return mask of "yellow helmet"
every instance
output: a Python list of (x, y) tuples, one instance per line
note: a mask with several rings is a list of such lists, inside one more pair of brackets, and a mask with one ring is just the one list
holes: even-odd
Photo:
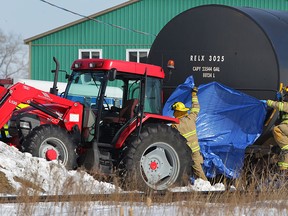
[(190, 108), (186, 108), (185, 105), (181, 102), (176, 102), (172, 105), (172, 109), (175, 110), (185, 112), (183, 111), (188, 111), (189, 109)]

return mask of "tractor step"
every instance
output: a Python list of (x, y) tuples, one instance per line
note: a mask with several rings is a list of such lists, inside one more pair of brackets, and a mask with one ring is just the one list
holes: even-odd
[(99, 143), (97, 144), (99, 148), (109, 148), (107, 149), (111, 148), (110, 149), (114, 148), (114, 145), (107, 143)]

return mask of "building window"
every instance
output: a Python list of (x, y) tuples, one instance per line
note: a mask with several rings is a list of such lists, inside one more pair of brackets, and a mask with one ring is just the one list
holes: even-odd
[(149, 52), (149, 49), (127, 49), (126, 52), (126, 60), (128, 61), (142, 63), (146, 63), (147, 61), (148, 56)]
[(95, 58), (102, 58), (102, 50), (100, 49), (79, 49), (79, 59)]

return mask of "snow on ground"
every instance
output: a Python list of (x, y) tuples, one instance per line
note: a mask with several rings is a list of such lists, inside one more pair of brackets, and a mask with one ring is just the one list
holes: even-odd
[[(40, 203), (0, 204), (0, 215), (33, 215), (37, 216), (52, 215), (60, 216), (67, 215), (134, 215), (151, 215), (155, 216), (190, 215), (258, 215), (288, 215), (287, 208), (276, 208), (280, 201), (275, 200), (273, 204), (265, 202), (233, 207), (229, 210), (224, 203), (199, 203), (199, 207), (195, 203), (191, 209), (184, 201), (179, 202), (162, 204), (154, 203), (148, 207), (145, 203), (127, 203), (124, 201), (119, 203), (96, 201), (98, 202), (62, 202), (64, 203), (54, 202)], [(48, 194), (75, 193), (113, 193), (117, 188), (112, 184), (98, 181), (84, 171), (67, 171), (64, 166), (53, 161), (49, 162), (43, 159), (34, 157), (27, 153), (22, 153), (15, 148), (0, 141), (0, 190), (6, 177), (7, 182), (15, 189), (14, 195), (21, 187), (21, 179), (29, 181), (41, 188), (42, 194)], [(197, 179), (193, 185), (171, 189), (171, 191), (188, 191), (195, 190), (195, 191), (222, 190), (226, 189), (222, 184), (218, 184), (211, 186), (209, 182)], [(0, 196), (14, 194), (0, 192)], [(287, 200), (280, 205), (288, 206)], [(68, 187), (70, 191), (65, 191)]]
[[(1, 141), (0, 143), (0, 172), (5, 174), (11, 186), (17, 191), (21, 188), (21, 183), (19, 182), (19, 178), (29, 181), (41, 188), (41, 190), (44, 194), (48, 194), (55, 195), (53, 194), (72, 193), (111, 193), (119, 189), (112, 184), (95, 180), (91, 175), (83, 171), (67, 171), (63, 165), (54, 161), (46, 161), (45, 159), (33, 157), (28, 153), (23, 153), (14, 147), (9, 146)], [(210, 182), (197, 179), (193, 185), (185, 187), (172, 188), (171, 191), (189, 191), (193, 190), (198, 191), (206, 191), (225, 190), (224, 184), (218, 184), (211, 186)], [(65, 191), (67, 184), (73, 184), (74, 191)]]
[[(45, 194), (52, 194), (50, 195), (66, 193), (64, 194), (75, 193), (110, 193), (116, 190), (115, 186), (111, 184), (97, 181), (90, 175), (83, 171), (67, 171), (63, 165), (54, 161), (49, 162), (41, 158), (32, 157), (32, 155), (28, 153), (23, 153), (14, 147), (9, 146), (1, 141), (0, 143), (0, 172), (4, 173), (7, 178), (10, 185), (17, 191), (21, 188), (21, 180), (26, 180), (31, 182), (41, 190)], [(69, 187), (70, 191), (65, 191), (67, 184), (73, 184), (72, 188), (76, 190), (71, 192), (71, 187)]]
[(201, 179), (196, 179), (193, 185), (189, 185), (185, 187), (177, 187), (169, 189), (172, 192), (177, 192), (200, 191), (223, 191), (225, 190), (225, 186), (221, 183), (218, 183), (214, 185), (210, 185), (212, 184), (208, 181), (205, 181)]
[(265, 202), (249, 206), (237, 206), (232, 208), (228, 208), (224, 204), (205, 203), (199, 207), (190, 208), (182, 202), (163, 204), (152, 204), (150, 207), (142, 203), (136, 203), (108, 204), (101, 202), (89, 202), (75, 206), (75, 204), (67, 203), (40, 203), (29, 208), (19, 206), (15, 207), (15, 204), (0, 204), (0, 215), (9, 216), (21, 215), (19, 211), (24, 213), (24, 215), (42, 216), (51, 215), (57, 216), (84, 215), (95, 216), (99, 215), (104, 216), (173, 216), (191, 216), (195, 215), (202, 216), (255, 216), (288, 216), (288, 210), (284, 208), (280, 210), (272, 206), (277, 206), (277, 201), (273, 202)]

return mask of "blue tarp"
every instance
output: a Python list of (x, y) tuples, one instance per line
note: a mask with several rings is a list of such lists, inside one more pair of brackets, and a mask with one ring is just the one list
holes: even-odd
[[(262, 130), (266, 114), (266, 106), (260, 100), (216, 82), (212, 82), (198, 87), (198, 97), (201, 109), (196, 123), (199, 142), (204, 159), (204, 169), (206, 176), (212, 178), (220, 173), (229, 178), (238, 178), (243, 165), (246, 146), (253, 144), (260, 135)], [(163, 115), (169, 116), (173, 116), (173, 112), (170, 106), (177, 101), (182, 101), (187, 107), (191, 107), (191, 93), (194, 86), (194, 81), (192, 75), (186, 79), (185, 83), (179, 85), (169, 98), (166, 103), (163, 109)]]

